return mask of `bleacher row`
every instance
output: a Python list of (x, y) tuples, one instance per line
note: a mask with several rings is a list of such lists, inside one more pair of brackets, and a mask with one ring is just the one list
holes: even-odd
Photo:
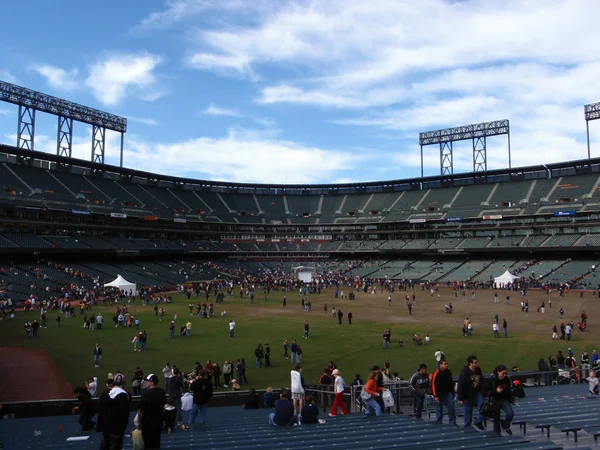
[(149, 184), (145, 179), (133, 177), (123, 178), (117, 175), (83, 175), (4, 162), (0, 164), (0, 178), (3, 188), (0, 192), (0, 203), (42, 204), (61, 209), (84, 208), (93, 212), (106, 214), (117, 212), (139, 217), (149, 215), (162, 218), (187, 217), (216, 222), (272, 224), (283, 223), (329, 224), (364, 223), (419, 219), (472, 218), (490, 214), (514, 216), (550, 213), (563, 210), (592, 211), (600, 209), (599, 175), (594, 173), (545, 179), (527, 180), (454, 187), (370, 193), (291, 195), (254, 194), (195, 190), (191, 187), (164, 181)]
[[(183, 449), (198, 448), (219, 450), (223, 448), (238, 449), (295, 449), (318, 448), (360, 449), (417, 448), (421, 450), (449, 450), (491, 448), (506, 450), (556, 450), (576, 445), (572, 431), (569, 438), (560, 430), (578, 428), (578, 448), (584, 450), (583, 443), (593, 445), (592, 436), (599, 430), (600, 410), (594, 407), (593, 401), (580, 398), (579, 391), (586, 391), (582, 386), (527, 389), (527, 399), (520, 400), (515, 409), (515, 421), (524, 422), (526, 427), (513, 426), (513, 436), (498, 436), (493, 433), (489, 423), (485, 432), (479, 433), (472, 428), (463, 428), (444, 424), (440, 425), (408, 416), (387, 414), (382, 417), (365, 417), (361, 412), (331, 419), (324, 412), (320, 415), (327, 420), (323, 424), (288, 427), (274, 427), (267, 424), (268, 410), (244, 410), (238, 407), (209, 408), (206, 425), (198, 425), (187, 431), (176, 430), (173, 434), (162, 434), (161, 449)], [(99, 447), (101, 434), (80, 432), (76, 416), (53, 416), (0, 422), (0, 436), (6, 448), (95, 449)], [(550, 436), (533, 432), (538, 425), (548, 425), (552, 432)], [(131, 448), (131, 436), (127, 434), (124, 447)], [(69, 441), (69, 437), (79, 437), (85, 440)], [(58, 431), (61, 424), (64, 431)]]
[[(512, 259), (477, 261), (420, 261), (413, 259), (396, 260), (369, 260), (349, 266), (344, 260), (304, 261), (303, 265), (314, 268), (321, 273), (334, 272), (347, 273), (350, 277), (401, 279), (441, 282), (464, 281), (487, 282), (508, 270), (515, 271), (527, 266), (522, 275), (533, 275), (544, 282), (560, 283), (569, 282), (577, 288), (584, 286), (590, 289), (596, 289), (600, 282), (595, 271), (591, 269), (592, 265), (598, 265), (598, 261), (588, 261), (554, 259), (537, 261), (531, 266), (529, 261)], [(62, 264), (75, 272), (92, 276), (106, 282), (111, 281), (119, 275), (136, 284), (173, 286), (187, 282), (228, 278), (234, 274), (242, 272), (258, 276), (276, 271), (290, 275), (297, 262), (219, 260), (218, 265), (208, 264), (202, 260), (181, 261), (145, 259), (137, 262), (98, 262), (90, 261), (76, 262), (70, 261)], [(54, 287), (68, 283), (90, 287), (94, 283), (45, 264), (18, 263), (12, 265), (0, 263), (0, 278), (7, 290), (7, 296), (18, 300), (26, 298), (33, 294), (43, 299), (57, 294)]]
[(313, 242), (284, 241), (267, 243), (263, 242), (223, 242), (207, 240), (193, 240), (189, 241), (169, 239), (143, 238), (127, 238), (106, 233), (98, 236), (79, 235), (75, 236), (38, 235), (30, 233), (2, 231), (0, 235), (0, 249), (44, 249), (57, 248), (62, 249), (133, 250), (213, 252), (311, 252), (334, 253), (367, 252), (379, 252), (395, 250), (448, 250), (514, 248), (522, 249), (547, 248), (596, 247), (600, 246), (600, 234), (573, 234), (500, 236), (460, 237), (432, 239), (419, 238), (415, 239), (401, 239), (349, 241), (340, 240)]

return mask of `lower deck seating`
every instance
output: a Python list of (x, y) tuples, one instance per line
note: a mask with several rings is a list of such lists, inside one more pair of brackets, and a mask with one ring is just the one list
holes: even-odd
[[(376, 448), (381, 449), (398, 448), (428, 450), (443, 448), (447, 450), (491, 448), (517, 450), (552, 450), (562, 448), (553, 442), (530, 442), (525, 436), (517, 435), (500, 437), (490, 432), (478, 433), (473, 428), (466, 429), (448, 425), (441, 425), (405, 416), (390, 415), (366, 417), (361, 413), (331, 418), (325, 413), (320, 413), (327, 423), (311, 425), (275, 427), (268, 424), (268, 415), (275, 409), (245, 410), (238, 407), (208, 408), (207, 424), (194, 426), (188, 431), (175, 430), (172, 434), (162, 434), (161, 449), (185, 449), (196, 448), (220, 450), (224, 448), (239, 449), (301, 449), (314, 448), (365, 449)], [(6, 448), (53, 449), (97, 449), (102, 436), (97, 433), (80, 433), (76, 415), (12, 420), (9, 427), (5, 426), (0, 430), (0, 438), (4, 441)], [(130, 433), (133, 429), (130, 425), (123, 448), (132, 448)], [(68, 437), (90, 436), (86, 441), (67, 441)], [(41, 431), (40, 437), (34, 437), (34, 430)], [(57, 430), (61, 424), (64, 428), (63, 433)]]

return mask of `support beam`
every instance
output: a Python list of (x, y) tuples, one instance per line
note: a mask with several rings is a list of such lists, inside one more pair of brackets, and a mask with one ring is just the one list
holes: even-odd
[(105, 142), (106, 129), (95, 125), (93, 125), (92, 130), (92, 161), (97, 163), (104, 164), (105, 158)]
[(17, 142), (17, 147), (21, 149), (34, 150), (35, 126), (35, 121), (36, 109), (27, 106), (19, 105), (18, 127)]
[(452, 140), (448, 142), (440, 142), (440, 150), (441, 176), (453, 174), (453, 145)]
[(124, 134), (122, 131), (121, 135), (120, 146), (120, 167), (123, 167), (123, 161), (124, 143)]
[(62, 116), (58, 116), (57, 146), (57, 155), (71, 158), (72, 154), (73, 123), (73, 119), (67, 118)]
[(480, 137), (473, 138), (473, 172), (478, 172), (487, 171), (487, 160), (486, 137), (484, 136)]

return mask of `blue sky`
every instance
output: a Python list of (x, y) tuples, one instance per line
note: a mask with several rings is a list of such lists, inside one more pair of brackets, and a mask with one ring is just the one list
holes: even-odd
[[(128, 117), (125, 165), (137, 169), (212, 180), (291, 183), (352, 182), (416, 177), (420, 175), (418, 132), (504, 118), (511, 120), (513, 166), (579, 159), (586, 156), (583, 104), (600, 101), (600, 31), (597, 26), (600, 4), (597, 0), (466, 1), (426, 0), (334, 0), (320, 1), (238, 0), (74, 1), (47, 2), (24, 0), (3, 5), (4, 26), (0, 29), (0, 79)], [(41, 113), (38, 117), (36, 149), (55, 153), (56, 118)], [(0, 102), (0, 142), (15, 145), (17, 115), (15, 106)], [(506, 167), (506, 140), (500, 137), (488, 140), (488, 168)], [(76, 124), (74, 156), (89, 160), (91, 146), (90, 127)], [(472, 151), (468, 142), (455, 145), (455, 173), (472, 169)], [(439, 174), (439, 147), (426, 147), (426, 174)], [(118, 135), (108, 132), (107, 163), (118, 163)], [(600, 121), (591, 123), (592, 156), (600, 156)]]

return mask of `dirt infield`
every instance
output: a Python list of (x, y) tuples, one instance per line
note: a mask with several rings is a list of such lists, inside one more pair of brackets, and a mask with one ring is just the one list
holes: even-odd
[(64, 376), (60, 372), (50, 356), (45, 350), (11, 347), (2, 347), (0, 351), (0, 392), (0, 402), (28, 401), (73, 398), (73, 389)]

